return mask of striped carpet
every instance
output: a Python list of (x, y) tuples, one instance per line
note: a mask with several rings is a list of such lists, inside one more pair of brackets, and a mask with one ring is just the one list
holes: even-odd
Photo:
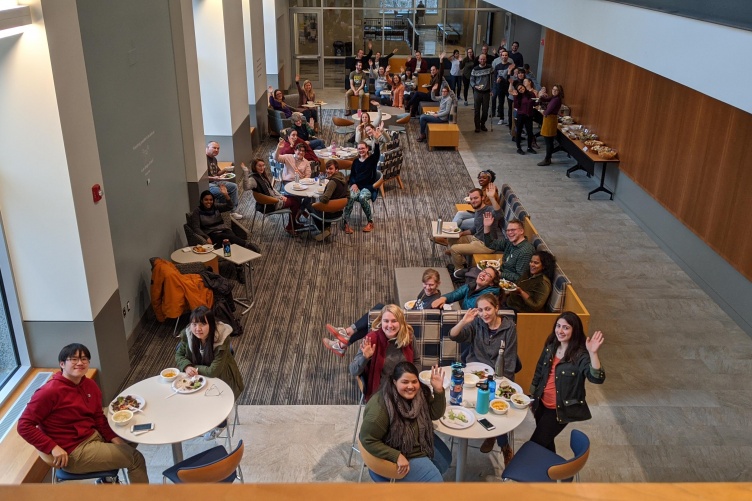
[[(375, 230), (369, 234), (359, 231), (367, 222), (357, 205), (350, 222), (356, 233), (347, 235), (337, 229), (334, 241), (326, 244), (287, 236), (279, 218), (268, 219), (261, 235), (259, 217), (254, 228), (255, 239), (262, 247), (263, 257), (254, 262), (253, 280), (256, 292), (255, 305), (243, 319), (244, 334), (233, 339), (237, 361), (247, 386), (238, 403), (259, 405), (302, 404), (335, 405), (357, 403), (357, 388), (347, 371), (347, 365), (355, 353), (355, 346), (341, 359), (323, 348), (321, 340), (325, 335), (325, 324), (348, 325), (375, 303), (396, 301), (393, 268), (413, 266), (445, 266), (446, 259), (436, 260), (431, 257), (429, 222), (439, 216), (451, 220), (455, 203), (461, 201), (473, 184), (458, 153), (452, 150), (436, 150), (429, 152), (425, 143), (417, 143), (418, 121), (413, 119), (408, 126), (408, 140), (403, 133), (404, 160), (401, 176), (405, 190), (400, 190), (394, 180), (386, 183), (386, 198), (377, 200), (374, 210)], [(175, 339), (172, 335), (173, 322), (158, 323), (154, 318), (147, 321), (130, 351), (131, 369), (123, 387), (157, 374), (162, 368), (174, 365)], [(241, 222), (250, 227), (254, 204), (249, 192), (241, 197), (240, 211), (247, 216)], [(265, 159), (276, 145), (276, 140), (270, 137), (254, 153)], [(331, 124), (332, 115), (343, 116), (343, 110), (323, 110), (323, 124)], [(325, 125), (321, 136), (328, 145), (331, 141), (331, 126)], [(236, 286), (236, 296), (245, 294), (243, 286)], [(184, 316), (180, 325), (184, 328), (187, 320)], [(445, 289), (452, 284), (442, 284)]]

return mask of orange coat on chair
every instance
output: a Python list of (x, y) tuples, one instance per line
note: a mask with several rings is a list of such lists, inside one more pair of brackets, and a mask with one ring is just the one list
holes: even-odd
[(162, 259), (156, 259), (153, 264), (151, 284), (151, 303), (158, 321), (162, 322), (167, 318), (175, 318), (202, 305), (212, 308), (213, 304), (213, 291), (206, 287), (200, 275), (196, 274), (181, 274), (174, 264)]

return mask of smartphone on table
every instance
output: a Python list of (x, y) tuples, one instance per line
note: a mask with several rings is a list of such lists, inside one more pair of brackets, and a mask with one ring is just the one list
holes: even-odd
[(145, 433), (146, 432), (154, 430), (154, 424), (152, 423), (143, 423), (145, 424), (140, 424), (132, 425), (131, 428), (131, 432), (135, 434)]
[(496, 428), (488, 419), (484, 418), (478, 420), (479, 424), (485, 428), (487, 430), (493, 430)]

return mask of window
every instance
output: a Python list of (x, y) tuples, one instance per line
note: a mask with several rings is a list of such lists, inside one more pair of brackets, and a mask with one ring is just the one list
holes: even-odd
[(0, 296), (2, 300), (2, 305), (0, 305), (0, 389), (8, 379), (16, 370), (20, 364), (14, 334), (10, 317), (8, 301), (5, 292), (5, 282), (1, 269), (0, 272)]
[(0, 214), (0, 301), (0, 352), (0, 403), (5, 400), (24, 376), (28, 368), (29, 363), (26, 343), (23, 335), (21, 317), (14, 284), (1, 216)]
[(438, 14), (438, 0), (380, 0), (380, 8), (382, 13), (388, 13), (396, 11), (400, 14), (405, 14), (412, 10), (416, 9), (419, 2), (422, 1), (428, 14)]

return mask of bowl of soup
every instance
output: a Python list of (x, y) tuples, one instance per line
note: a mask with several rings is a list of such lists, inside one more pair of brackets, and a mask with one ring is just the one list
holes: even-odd
[(127, 410), (122, 410), (115, 412), (112, 416), (112, 420), (116, 426), (122, 427), (127, 425), (132, 419), (134, 415), (133, 411)]
[(507, 413), (509, 409), (509, 404), (505, 401), (501, 399), (496, 399), (490, 402), (490, 407), (491, 411), (495, 414), (503, 415)]
[(177, 368), (167, 368), (159, 372), (163, 382), (167, 383), (171, 383), (173, 381), (179, 376), (180, 372)]

